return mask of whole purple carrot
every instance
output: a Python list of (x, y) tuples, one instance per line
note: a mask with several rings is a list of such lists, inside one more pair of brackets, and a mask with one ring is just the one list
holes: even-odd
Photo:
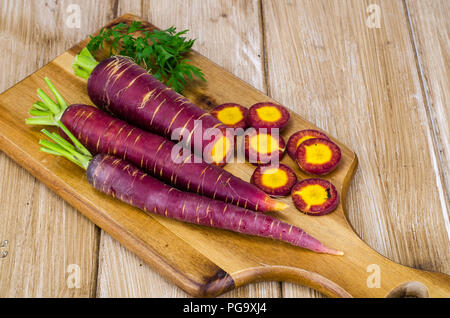
[(55, 102), (39, 88), (38, 93), (42, 101), (34, 104), (29, 114), (34, 116), (26, 120), (27, 124), (58, 125), (60, 120), (76, 138), (92, 153), (99, 153), (112, 154), (125, 160), (156, 177), (180, 189), (193, 192), (253, 210), (263, 212), (282, 210), (287, 206), (283, 203), (275, 200), (252, 184), (246, 182), (215, 165), (208, 164), (192, 154), (184, 158), (179, 158), (176, 144), (165, 138), (143, 130), (111, 116), (92, 106), (76, 104), (69, 106), (48, 78), (45, 78), (46, 83), (55, 96)]

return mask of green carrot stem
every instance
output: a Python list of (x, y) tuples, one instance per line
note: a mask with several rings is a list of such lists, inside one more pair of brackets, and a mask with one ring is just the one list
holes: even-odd
[(48, 137), (54, 141), (52, 142), (45, 140), (40, 140), (39, 143), (42, 146), (40, 150), (44, 152), (65, 157), (67, 159), (81, 167), (87, 169), (89, 163), (92, 159), (92, 155), (86, 155), (82, 153), (71, 144), (55, 133), (51, 133), (44, 129), (41, 131)]
[(52, 92), (58, 102), (61, 111), (64, 111), (67, 107), (68, 106), (67, 104), (59, 92), (58, 92), (53, 84), (48, 77), (45, 77), (44, 80)]
[(57, 152), (44, 147), (42, 147), (41, 146), (40, 151), (45, 152), (50, 154), (59, 156), (61, 154)]
[(53, 94), (56, 101), (52, 100), (40, 87), (37, 91), (38, 96), (40, 97), (41, 101), (35, 102), (29, 112), (32, 117), (26, 119), (26, 124), (33, 125), (48, 125), (57, 126), (64, 112), (68, 106), (66, 102), (62, 96), (57, 90), (49, 78), (45, 77), (44, 80), (50, 90)]
[(27, 118), (25, 119), (25, 123), (28, 125), (36, 125), (55, 126), (56, 124), (53, 116), (40, 116), (38, 117), (33, 117)]
[(47, 107), (54, 115), (58, 114), (61, 110), (58, 104), (55, 103), (42, 89), (38, 88), (37, 91), (38, 96), (40, 97), (42, 101)]
[(58, 121), (58, 125), (69, 138), (75, 146), (79, 152), (87, 156), (92, 156), (88, 149), (83, 146), (78, 140), (69, 130), (61, 121)]
[(39, 101), (37, 102), (35, 102), (32, 106), (32, 108), (40, 110), (48, 110), (48, 108), (43, 102)]
[(56, 133), (50, 133), (46, 130), (41, 130), (45, 135), (52, 139), (55, 143), (51, 143), (42, 139), (41, 143), (42, 147), (41, 150), (51, 154), (63, 156), (82, 167), (86, 167), (92, 157), (91, 153), (82, 145), (60, 120), (62, 115), (68, 106), (65, 100), (52, 83), (49, 78), (45, 77), (44, 80), (57, 101), (55, 102), (41, 89), (37, 90), (38, 94), (42, 101), (34, 103), (30, 111), (30, 116), (36, 116), (25, 119), (26, 124), (33, 125), (50, 125), (60, 127), (73, 143), (73, 145)]
[(93, 56), (89, 51), (87, 48), (83, 48), (80, 53), (76, 56), (74, 61), (72, 65), (75, 75), (85, 79), (88, 79), (93, 70), (98, 64), (100, 62), (97, 62)]
[(48, 111), (39, 110), (32, 108), (31, 110), (30, 108), (29, 114), (33, 116), (52, 116), (53, 114), (52, 112)]
[(40, 144), (44, 146), (39, 149), (43, 152), (45, 152), (54, 155), (65, 157), (67, 159), (76, 164), (82, 168), (86, 170), (89, 164), (89, 161), (85, 161), (82, 159), (66, 151), (62, 148), (57, 146), (56, 144), (49, 142), (45, 140), (40, 140)]
[(71, 152), (75, 150), (76, 150), (75, 147), (66, 140), (59, 135), (55, 133), (51, 133), (44, 129), (42, 130), (41, 130), (44, 134), (50, 138), (67, 151)]

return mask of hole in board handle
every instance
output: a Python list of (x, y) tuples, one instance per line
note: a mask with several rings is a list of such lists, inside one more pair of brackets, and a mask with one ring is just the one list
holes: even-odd
[(423, 284), (419, 282), (415, 281), (410, 281), (412, 282), (407, 282), (400, 285), (396, 287), (391, 291), (389, 293), (386, 297), (387, 298), (429, 298), (429, 295), (427, 287)]

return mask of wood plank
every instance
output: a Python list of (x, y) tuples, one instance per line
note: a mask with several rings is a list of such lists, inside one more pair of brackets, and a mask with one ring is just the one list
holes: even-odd
[(438, 159), (436, 163), (438, 169), (441, 173), (441, 180), (438, 180), (445, 188), (439, 193), (443, 206), (443, 217), (450, 237), (450, 227), (448, 214), (450, 185), (450, 136), (449, 132), (450, 112), (449, 108), (450, 100), (450, 45), (449, 32), (450, 28), (448, 16), (450, 9), (450, 2), (442, 0), (432, 1), (405, 0), (411, 23), (412, 34), (414, 38), (420, 74), (426, 98), (425, 102), (430, 125), (433, 131), (433, 140)]
[[(448, 237), (443, 216), (446, 212), (439, 191), (439, 172), (434, 163), (437, 159), (433, 150), (432, 131), (429, 123), (407, 17), (402, 1), (372, 1), (328, 1), (263, 1), (266, 52), (269, 92), (273, 97), (353, 148), (359, 159), (359, 168), (348, 194), (347, 207), (349, 221), (358, 234), (373, 248), (389, 258), (412, 267), (449, 273)], [(381, 11), (381, 28), (368, 28), (366, 24), (368, 4), (378, 4)], [(283, 289), (289, 289), (292, 296), (305, 296), (305, 290), (290, 286)], [(436, 68), (442, 68), (442, 64), (437, 62)], [(440, 9), (444, 20), (445, 10)]]
[[(121, 1), (119, 7), (120, 14), (129, 13), (137, 14), (163, 28), (167, 28), (174, 25), (180, 30), (188, 28), (190, 37), (197, 38), (195, 49), (237, 76), (242, 78), (256, 87), (264, 91), (264, 80), (261, 56), (262, 43), (260, 29), (253, 27), (259, 24), (259, 10), (258, 1), (220, 1), (210, 2), (188, 1), (169, 1), (159, 0), (142, 3), (138, 1)], [(186, 293), (179, 288), (169, 283), (157, 273), (104, 232), (102, 232), (102, 239), (100, 247), (100, 263), (98, 297), (187, 297)], [(242, 287), (225, 294), (224, 297), (276, 297), (280, 295), (279, 283), (273, 282), (263, 282)]]
[[(99, 234), (95, 226), (72, 207), (1, 152), (0, 157), (0, 221), (0, 240), (8, 240), (8, 256), (0, 260), (0, 297), (91, 297), (95, 295), (97, 267), (97, 257)], [(1, 1), (0, 6), (0, 45), (4, 54), (0, 64), (2, 71), (0, 75), (0, 91), (3, 91), (41, 67), (104, 24), (112, 18), (110, 3), (93, 3), (89, 1), (77, 1), (83, 11), (80, 28), (65, 27), (68, 5), (73, 2), (64, 1), (58, 4), (51, 2), (40, 3), (25, 1)], [(69, 276), (77, 271), (71, 264), (79, 265), (80, 275), (79, 289), (76, 285), (68, 285)]]

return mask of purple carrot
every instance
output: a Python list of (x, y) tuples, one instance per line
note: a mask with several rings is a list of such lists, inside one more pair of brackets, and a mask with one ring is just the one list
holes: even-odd
[(28, 118), (26, 123), (35, 124), (57, 124), (56, 117), (63, 123), (90, 152), (95, 154), (100, 153), (111, 154), (126, 160), (154, 176), (180, 189), (193, 192), (253, 210), (263, 212), (282, 210), (286, 208), (286, 204), (275, 200), (252, 184), (246, 182), (217, 166), (205, 163), (191, 154), (182, 160), (174, 161), (172, 155), (177, 153), (175, 143), (162, 137), (130, 125), (123, 121), (113, 117), (92, 106), (78, 104), (67, 107), (67, 104), (50, 81), (45, 79), (50, 89), (56, 97), (57, 101), (52, 101), (41, 89), (38, 93), (43, 101), (37, 106), (45, 110), (32, 109), (32, 112), (49, 111), (52, 106), (57, 110), (53, 116)]
[[(114, 56), (96, 64), (94, 59), (86, 48), (77, 57), (74, 63), (74, 68), (80, 70), (80, 60), (92, 58), (90, 67), (84, 69), (84, 74), (90, 74), (87, 85), (88, 94), (95, 105), (130, 123), (143, 129), (154, 132), (169, 139), (174, 138), (183, 139), (183, 143), (195, 150), (197, 154), (203, 154), (205, 160), (220, 165), (224, 165), (225, 161), (234, 149), (234, 138), (227, 135), (226, 128), (217, 118), (192, 103), (186, 98), (165, 85), (150, 74), (143, 68), (135, 63), (129, 58), (121, 56)], [(206, 131), (214, 127), (223, 137), (215, 136), (207, 137)], [(172, 135), (175, 131), (180, 129), (187, 133), (183, 136), (179, 134)], [(200, 135), (200, 141), (195, 137)]]
[[(93, 157), (85, 154), (86, 149), (81, 153), (72, 145), (55, 133), (52, 134), (44, 130), (42, 131), (57, 143), (53, 143), (46, 140), (41, 140), (42, 151), (63, 156), (82, 167), (86, 169), (87, 178), (90, 184), (99, 191), (117, 198), (146, 212), (156, 214), (185, 222), (216, 228), (228, 230), (235, 232), (274, 239), (317, 252), (343, 256), (343, 253), (327, 247), (301, 229), (278, 220), (272, 217), (192, 193), (181, 191), (166, 184), (147, 174), (136, 167), (120, 158), (111, 155), (99, 154)], [(74, 137), (69, 131), (69, 138), (73, 139)]]

